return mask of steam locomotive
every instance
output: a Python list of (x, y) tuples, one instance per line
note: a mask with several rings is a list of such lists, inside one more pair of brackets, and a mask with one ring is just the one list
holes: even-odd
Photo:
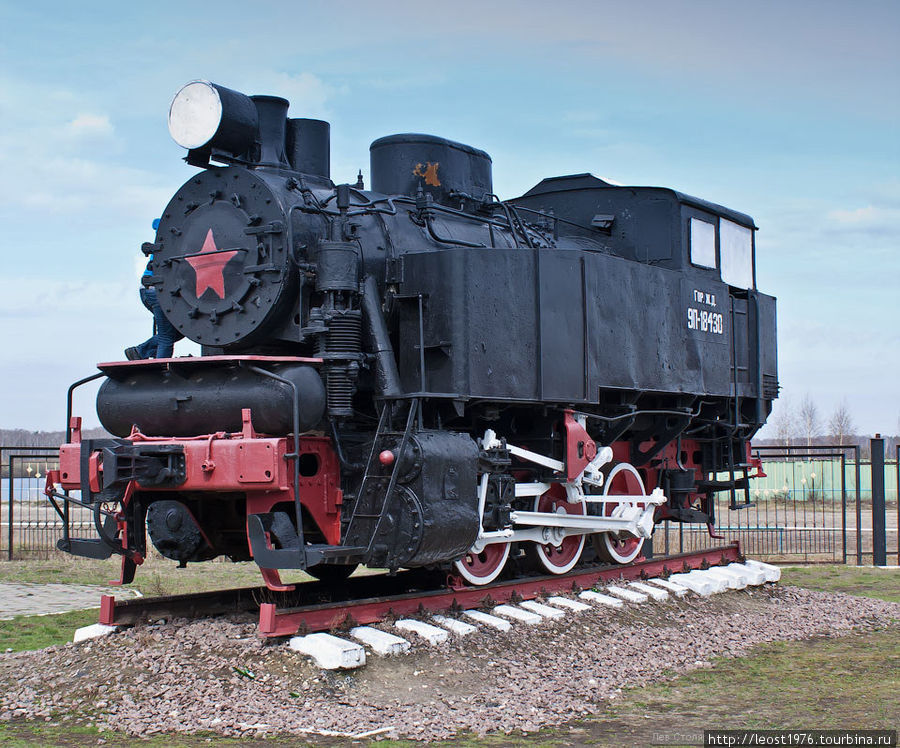
[(251, 96), (199, 79), (180, 88), (169, 109), (169, 130), (196, 171), (165, 206), (154, 242), (145, 244), (161, 306), (174, 327), (201, 346), (201, 356), (99, 363), (97, 412), (112, 439), (84, 439), (70, 406), (70, 435), (45, 491), (62, 515), (73, 501), (93, 511), (93, 537), (73, 538), (67, 525), (59, 549), (94, 558), (122, 557), (122, 583), (130, 582), (147, 552), (146, 535), (161, 554), (184, 565), (221, 556), (257, 562), (270, 589), (286, 589), (278, 570), (302, 569), (323, 580), (340, 581), (360, 564), (381, 568), (443, 567), (472, 585), (487, 584), (515, 563), (562, 575), (588, 555), (624, 565), (637, 558), (660, 521), (706, 523), (714, 532), (714, 492), (730, 490), (733, 508), (749, 501), (748, 482), (759, 465), (750, 459), (749, 440), (765, 421), (777, 392), (775, 299), (756, 290), (753, 218), (667, 188), (621, 186), (586, 173), (546, 178), (520, 197), (503, 201), (493, 193), (490, 156), (479, 149), (431, 135), (395, 134), (371, 143), (371, 187), (331, 182), (328, 122), (288, 117), (288, 101), (274, 96)]

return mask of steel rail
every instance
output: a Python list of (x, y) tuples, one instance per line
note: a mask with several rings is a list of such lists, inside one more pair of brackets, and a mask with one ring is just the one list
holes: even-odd
[(134, 599), (118, 601), (111, 595), (102, 596), (99, 622), (108, 625), (128, 625), (161, 618), (195, 618), (239, 612), (259, 612), (258, 634), (266, 638), (291, 636), (300, 632), (326, 631), (343, 628), (350, 624), (374, 624), (388, 617), (480, 607), (506, 602), (531, 599), (548, 594), (569, 592), (613, 581), (642, 579), (738, 561), (742, 558), (739, 541), (706, 550), (644, 560), (624, 566), (599, 566), (578, 568), (569, 574), (525, 577), (474, 587), (427, 572), (412, 570), (393, 575), (376, 575), (352, 577), (336, 588), (321, 582), (300, 583), (293, 593), (274, 593), (263, 587), (233, 589), (196, 594)]
[(598, 584), (620, 579), (627, 580), (648, 578), (671, 572), (677, 572), (737, 561), (741, 558), (739, 542), (726, 546), (663, 558), (647, 560), (625, 566), (616, 566), (584, 570), (564, 575), (550, 575), (497, 582), (479, 587), (457, 586), (431, 592), (415, 592), (381, 598), (372, 598), (339, 604), (326, 604), (291, 610), (278, 611), (275, 603), (265, 603), (260, 606), (259, 634), (265, 637), (281, 637), (293, 635), (299, 631), (310, 632), (342, 628), (351, 623), (356, 625), (375, 623), (387, 617), (477, 607), (511, 601), (532, 599), (550, 593), (560, 593), (579, 588), (588, 589)]

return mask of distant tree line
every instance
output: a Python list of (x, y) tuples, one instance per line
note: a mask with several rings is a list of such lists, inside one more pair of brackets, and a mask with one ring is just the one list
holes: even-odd
[[(809, 394), (805, 394), (797, 407), (788, 397), (782, 397), (776, 402), (770, 422), (774, 431), (774, 438), (754, 439), (753, 444), (763, 445), (782, 444), (794, 446), (860, 446), (864, 458), (869, 456), (871, 434), (858, 434), (846, 399), (842, 400), (828, 417), (822, 415), (818, 407)], [(895, 456), (900, 437), (900, 416), (898, 418), (896, 435), (884, 434), (887, 460)]]
[[(0, 429), (0, 447), (21, 447), (26, 448), (49, 447), (57, 448), (65, 442), (66, 431), (31, 431), (23, 429)], [(4, 450), (2, 454), (2, 463), (0, 463), (0, 475), (4, 477), (8, 476), (9, 455), (23, 450), (10, 451)], [(83, 438), (102, 438), (110, 436), (103, 428), (98, 428), (83, 430)]]

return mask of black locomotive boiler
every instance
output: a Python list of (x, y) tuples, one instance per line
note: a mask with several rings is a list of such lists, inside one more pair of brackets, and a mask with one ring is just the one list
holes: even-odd
[(490, 156), (474, 148), (430, 135), (394, 134), (371, 144), (371, 189), (330, 180), (328, 122), (288, 117), (288, 101), (273, 96), (248, 96), (205, 81), (193, 81), (177, 92), (169, 112), (169, 130), (196, 171), (165, 206), (154, 242), (144, 244), (163, 311), (177, 329), (201, 345), (202, 356), (99, 364), (98, 416), (114, 439), (81, 439), (79, 418), (70, 418), (71, 437), (61, 449), (60, 470), (49, 476), (47, 493), (55, 501), (79, 501), (95, 513), (93, 537), (65, 536), (58, 546), (69, 553), (100, 558), (120, 553), (125, 583), (145, 557), (147, 536), (160, 553), (182, 564), (226, 556), (236, 561), (255, 559), (269, 587), (283, 589), (278, 569), (305, 569), (319, 578), (341, 579), (360, 564), (381, 568), (445, 567), (474, 585), (495, 580), (512, 558), (553, 574), (567, 573), (587, 552), (617, 564), (635, 560), (660, 520), (714, 524), (712, 493), (730, 490), (733, 504), (749, 500), (749, 440), (765, 421), (777, 392), (775, 299), (756, 290), (754, 223), (749, 216), (669, 189), (615, 185), (587, 173), (547, 178), (515, 200), (493, 195)]

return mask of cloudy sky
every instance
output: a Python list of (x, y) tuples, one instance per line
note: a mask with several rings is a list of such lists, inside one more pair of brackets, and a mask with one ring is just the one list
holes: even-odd
[[(359, 168), (368, 178), (368, 144), (393, 132), (430, 132), (481, 147), (493, 156), (495, 191), (514, 198), (546, 176), (587, 171), (629, 184), (669, 186), (751, 214), (758, 224), (758, 287), (778, 297), (780, 377), (786, 402), (796, 406), (808, 393), (824, 418), (845, 398), (860, 432), (900, 432), (900, 13), (898, 2), (762, 1), (577, 1), (331, 2), (57, 2), (0, 0), (0, 393), (0, 428), (62, 428), (65, 387), (147, 336), (151, 320), (137, 299), (141, 242), (151, 239), (150, 222), (192, 172), (165, 128), (170, 98), (185, 81), (203, 77), (249, 94), (270, 93), (291, 99), (291, 115), (325, 118), (332, 122), (332, 177), (352, 182)], [(87, 396), (78, 409), (96, 424)], [(192, 350), (179, 342), (176, 354)]]

